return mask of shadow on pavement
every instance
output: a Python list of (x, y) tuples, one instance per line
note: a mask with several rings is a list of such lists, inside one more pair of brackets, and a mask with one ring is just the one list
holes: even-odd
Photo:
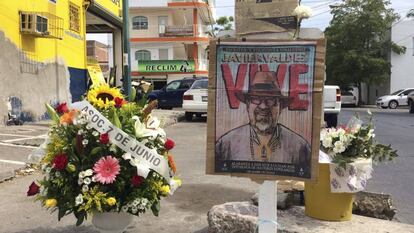
[(81, 233), (99, 233), (99, 231), (93, 228), (95, 227), (91, 226), (82, 226), (78, 227), (74, 226), (67, 226), (69, 227), (55, 228), (45, 228), (41, 227), (33, 229), (29, 229), (24, 231), (12, 232), (15, 233), (74, 233), (72, 232)]
[[(190, 184), (186, 185), (185, 182), (182, 187), (176, 191), (176, 194), (170, 198), (170, 201), (176, 208), (186, 212), (192, 212), (199, 215), (207, 214), (208, 211), (215, 205), (222, 204), (226, 202), (243, 201), (249, 201), (251, 197), (254, 193), (241, 190), (243, 189), (237, 188), (225, 187), (218, 184)], [(191, 218), (186, 220), (191, 221)]]

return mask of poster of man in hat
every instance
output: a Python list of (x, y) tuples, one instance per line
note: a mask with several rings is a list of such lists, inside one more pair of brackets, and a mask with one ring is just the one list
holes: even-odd
[(312, 143), (313, 125), (313, 93), (316, 53), (316, 44), (311, 42), (261, 43), (233, 42), (223, 43), (216, 46), (215, 111), (215, 128), (214, 132), (215, 144), (215, 172), (222, 173), (243, 173), (286, 176), (307, 179), (311, 178)]

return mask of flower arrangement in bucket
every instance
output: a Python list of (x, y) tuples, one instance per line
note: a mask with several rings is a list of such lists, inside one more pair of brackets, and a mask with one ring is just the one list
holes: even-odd
[[(372, 168), (372, 162), (380, 162), (391, 161), (397, 157), (397, 151), (392, 149), (390, 145), (386, 145), (379, 143), (375, 140), (374, 127), (372, 120), (372, 114), (368, 110), (369, 118), (366, 124), (356, 115), (348, 122), (347, 126), (341, 126), (337, 128), (333, 128), (323, 129), (321, 133), (321, 154), (328, 158), (324, 159), (331, 163), (331, 190), (334, 192), (347, 190), (351, 192), (361, 191), (365, 188), (367, 179), (371, 178)], [(339, 181), (344, 180), (344, 182)]]
[(90, 214), (103, 213), (127, 213), (138, 216), (150, 209), (157, 217), (160, 210), (160, 199), (171, 194), (181, 185), (181, 181), (176, 177), (176, 167), (173, 157), (170, 152), (174, 146), (174, 142), (166, 137), (166, 133), (161, 127), (161, 121), (151, 115), (151, 111), (157, 106), (156, 102), (141, 101), (138, 103), (126, 101), (119, 89), (113, 88), (106, 84), (102, 84), (91, 88), (83, 101), (75, 103), (69, 106), (63, 103), (54, 108), (47, 105), (48, 112), (53, 121), (46, 142), (42, 145), (45, 150), (44, 156), (39, 158), (44, 175), (43, 179), (32, 183), (27, 194), (31, 196), (36, 196), (36, 200), (41, 202), (43, 206), (53, 211), (57, 211), (59, 220), (66, 215), (74, 214), (79, 226)]

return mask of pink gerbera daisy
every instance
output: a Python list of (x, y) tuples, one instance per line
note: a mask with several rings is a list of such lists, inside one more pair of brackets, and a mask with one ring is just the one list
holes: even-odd
[(103, 158), (102, 158), (97, 162), (95, 164), (93, 168), (94, 172), (96, 173), (95, 177), (96, 181), (97, 181), (103, 184), (110, 184), (114, 182), (116, 178), (120, 171), (120, 167), (119, 163), (117, 159), (112, 157), (113, 156), (107, 156)]

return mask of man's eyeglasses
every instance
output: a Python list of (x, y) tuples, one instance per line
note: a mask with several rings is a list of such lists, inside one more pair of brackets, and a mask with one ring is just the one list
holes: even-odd
[(264, 102), (266, 106), (271, 107), (276, 106), (274, 105), (279, 105), (279, 100), (277, 98), (271, 97), (264, 97), (254, 96), (250, 96), (249, 98), (250, 102), (256, 105), (259, 105), (263, 103)]

